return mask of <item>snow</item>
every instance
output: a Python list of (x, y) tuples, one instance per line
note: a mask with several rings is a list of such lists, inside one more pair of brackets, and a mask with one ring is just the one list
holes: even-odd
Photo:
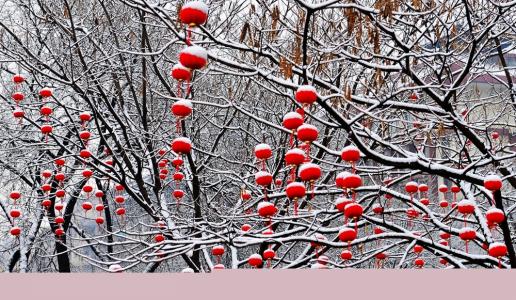
[(303, 183), (299, 182), (291, 182), (293, 183), (289, 183), (286, 188), (289, 189), (287, 188), (300, 187), (305, 187), (305, 185)]
[(208, 56), (207, 50), (200, 46), (196, 45), (192, 46), (190, 46), (183, 49), (181, 52), (184, 53), (190, 54), (194, 56), (202, 58), (205, 60), (207, 60)]
[(258, 203), (257, 208), (257, 210), (260, 210), (266, 207), (273, 206), (274, 206), (274, 204), (270, 202), (265, 201), (261, 201), (263, 202)]
[(303, 118), (299, 113), (295, 112), (290, 112), (284, 115), (283, 120), (298, 119), (303, 119)]
[(466, 227), (461, 228), (459, 231), (460, 235), (461, 234), (468, 232), (475, 231), (473, 228), (469, 227), (466, 226)]
[(307, 163), (303, 163), (299, 168), (299, 173), (300, 173), (306, 170), (306, 169), (315, 168), (320, 169), (320, 166), (314, 163), (308, 162)]
[(489, 249), (490, 249), (498, 247), (506, 247), (505, 243), (499, 242), (493, 242), (489, 245)]
[(176, 63), (172, 68), (172, 70), (184, 70), (190, 72), (190, 69), (184, 66), (180, 63)]
[(475, 203), (473, 201), (466, 199), (462, 200), (456, 205), (461, 206), (475, 206)]
[(271, 150), (271, 148), (268, 144), (262, 143), (255, 146), (255, 151), (267, 150)]
[(292, 148), (294, 149), (290, 149), (287, 153), (291, 153), (294, 154), (294, 153), (299, 155), (303, 155), (304, 157), (305, 153), (303, 150), (302, 150), (298, 148)]
[(185, 268), (180, 272), (185, 273), (194, 273), (194, 270), (190, 268)]
[(297, 130), (299, 131), (305, 129), (310, 129), (316, 131), (318, 131), (317, 127), (311, 124), (306, 124), (306, 123), (304, 124), (300, 126), (299, 126)]
[(484, 181), (501, 181), (501, 179), (498, 175), (494, 174), (490, 174), (485, 177)]
[(185, 137), (179, 137), (173, 140), (175, 141), (172, 142), (183, 142), (191, 145), (191, 140), (189, 138)]
[(182, 6), (182, 8), (189, 8), (198, 10), (203, 12), (206, 14), (208, 14), (208, 9), (209, 11), (208, 5), (202, 1), (189, 1)]
[(173, 105), (185, 106), (189, 108), (192, 108), (193, 106), (192, 102), (189, 100), (185, 99), (181, 99), (181, 100), (176, 101)]
[(312, 92), (317, 94), (317, 90), (313, 86), (309, 85), (302, 85), (296, 90), (299, 92)]

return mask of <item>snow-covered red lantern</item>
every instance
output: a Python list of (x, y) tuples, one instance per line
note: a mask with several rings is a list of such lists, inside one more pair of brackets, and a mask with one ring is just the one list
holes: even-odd
[(24, 117), (25, 116), (25, 112), (23, 110), (19, 109), (15, 109), (13, 112), (13, 116), (16, 118), (20, 119)]
[(66, 191), (63, 189), (58, 189), (57, 191), (56, 189), (55, 196), (58, 198), (64, 198), (66, 194)]
[(42, 116), (46, 116), (47, 117), (51, 115), (53, 111), (54, 110), (50, 107), (48, 106), (44, 106), (40, 108), (40, 113)]
[(89, 178), (93, 175), (93, 171), (89, 169), (84, 169), (82, 172), (83, 177), (88, 178)]
[(173, 179), (176, 181), (180, 181), (184, 179), (184, 174), (180, 172), (175, 172), (173, 175)]
[(309, 124), (302, 124), (297, 130), (297, 136), (300, 141), (305, 142), (313, 142), (313, 141), (317, 140), (319, 132), (317, 128), (313, 125)]
[(318, 180), (321, 176), (321, 169), (317, 164), (311, 163), (303, 163), (299, 168), (299, 177), (300, 177), (302, 181), (311, 182)]
[(172, 165), (177, 169), (178, 169), (182, 166), (184, 162), (182, 158), (179, 156), (175, 157), (172, 161)]
[(417, 182), (411, 181), (407, 183), (406, 183), (405, 187), (405, 191), (410, 194), (412, 194), (417, 193), (419, 189), (419, 184), (418, 186)]
[(42, 200), (41, 205), (46, 208), (50, 207), (51, 203), (51, 200), (47, 199), (43, 199), (45, 200)]
[(97, 190), (95, 193), (95, 197), (99, 198), (99, 199), (104, 197), (104, 192), (101, 190)]
[(361, 217), (363, 213), (363, 209), (361, 205), (357, 203), (352, 202), (352, 203), (347, 204), (344, 209), (344, 214), (347, 218), (352, 219), (356, 219)]
[(95, 219), (96, 224), (101, 225), (103, 224), (105, 220), (104, 219), (103, 217), (99, 216)]
[(95, 205), (95, 210), (99, 212), (102, 212), (105, 208), (106, 207), (102, 204), (99, 204)]
[(263, 201), (259, 203), (257, 207), (258, 214), (262, 217), (267, 218), (269, 218), (276, 214), (277, 210), (277, 209), (273, 203), (265, 201)]
[(337, 209), (342, 212), (346, 211), (345, 210), (345, 207), (349, 204), (353, 202), (353, 200), (344, 197), (340, 197), (336, 199), (335, 204), (336, 209)]
[(17, 209), (12, 209), (10, 212), (10, 216), (15, 219), (15, 218), (19, 218), (21, 215), (21, 211)]
[(13, 226), (10, 230), (10, 234), (14, 236), (19, 236), (21, 233), (21, 228), (20, 228), (16, 226), (14, 228)]
[(182, 81), (190, 81), (192, 76), (191, 70), (188, 68), (179, 63), (178, 63), (173, 66), (171, 71), (171, 75), (175, 80)]
[(50, 125), (42, 125), (40, 130), (42, 134), (47, 135), (52, 133), (53, 129), (54, 128)]
[(476, 238), (476, 231), (473, 229), (469, 227), (464, 227), (459, 230), (459, 236), (462, 240), (466, 241), (473, 240)]
[(452, 185), (450, 189), (451, 192), (455, 194), (459, 193), (460, 191), (460, 187), (456, 185)]
[(79, 134), (79, 136), (82, 140), (87, 141), (90, 139), (91, 135), (91, 133), (90, 132), (85, 130), (86, 131), (81, 131)]
[(43, 98), (47, 98), (52, 96), (53, 94), (53, 90), (51, 88), (45, 87), (43, 88), (39, 91), (39, 95)]
[(493, 207), (486, 212), (486, 218), (488, 222), (495, 224), (499, 224), (505, 220), (505, 216), (504, 212), (500, 209)]
[(204, 2), (200, 1), (191, 1), (184, 4), (181, 8), (179, 14), (179, 18), (181, 22), (190, 26), (198, 26), (203, 24), (207, 21), (208, 15), (208, 6)]
[(359, 149), (356, 146), (350, 145), (346, 147), (341, 151), (341, 157), (343, 161), (351, 162), (355, 162), (359, 160), (360, 160), (360, 153)]
[(250, 265), (256, 268), (262, 265), (263, 261), (263, 260), (260, 254), (252, 254), (248, 259), (249, 266)]
[(408, 208), (406, 211), (407, 217), (412, 218), (410, 219), (414, 219), (418, 217), (419, 216), (419, 212), (415, 209), (413, 208)]
[(52, 171), (47, 169), (45, 171), (44, 169), (41, 173), (41, 176), (45, 178), (50, 178), (52, 175)]
[(490, 244), (489, 247), (488, 251), (489, 255), (498, 258), (507, 255), (507, 248), (505, 244), (500, 242), (494, 242)]
[(63, 228), (60, 227), (58, 228), (54, 231), (55, 235), (59, 237), (63, 235), (64, 235), (65, 232)]
[(283, 117), (283, 121), (282, 123), (285, 128), (291, 130), (295, 130), (303, 124), (304, 122), (303, 116), (296, 112), (289, 112)]
[(178, 137), (172, 141), (171, 146), (172, 151), (179, 154), (187, 154), (191, 152), (192, 146), (190, 139), (186, 137)]
[(448, 187), (446, 185), (442, 184), (438, 187), (439, 192), (443, 193), (447, 193), (448, 191)]
[(352, 253), (351, 251), (346, 249), (347, 250), (343, 250), (340, 254), (341, 259), (345, 261), (350, 260), (351, 260), (353, 256), (352, 257)]
[(25, 77), (23, 75), (19, 74), (15, 74), (14, 76), (13, 74), (12, 81), (16, 84), (20, 84), (24, 82), (25, 81)]
[(304, 184), (300, 182), (292, 182), (286, 186), (286, 194), (289, 199), (298, 199), (304, 197), (306, 194), (306, 189)]
[(160, 234), (156, 234), (158, 235), (155, 235), (154, 239), (156, 243), (160, 243), (164, 241), (165, 239), (164, 235)]
[(449, 204), (446, 200), (442, 200), (439, 202), (439, 206), (442, 208), (446, 208), (450, 205)]
[(56, 216), (54, 220), (55, 223), (58, 224), (63, 224), (65, 220), (64, 221), (64, 217), (60, 216)]
[(54, 205), (55, 210), (60, 211), (62, 211), (64, 208), (64, 204), (60, 202), (56, 202)]
[(58, 158), (54, 160), (54, 163), (57, 164), (55, 165), (59, 167), (64, 166), (66, 161), (65, 162), (64, 158)]
[(267, 144), (263, 143), (256, 145), (254, 149), (255, 156), (260, 160), (264, 160), (269, 159), (272, 155), (272, 151), (271, 147)]
[(81, 112), (79, 115), (80, 120), (83, 122), (85, 122), (90, 121), (91, 117), (91, 114), (88, 112)]
[(185, 48), (180, 52), (179, 56), (179, 60), (181, 64), (188, 68), (193, 69), (201, 69), (205, 67), (207, 63), (208, 55), (207, 51), (203, 48), (199, 46), (193, 45), (195, 46), (190, 46)]
[(89, 185), (84, 185), (82, 189), (83, 191), (83, 192), (87, 193), (91, 193), (93, 190), (93, 186)]
[(181, 189), (177, 189), (173, 191), (173, 194), (174, 198), (178, 199), (182, 199), (184, 196), (184, 191), (180, 190)]
[(48, 184), (43, 184), (41, 187), (42, 191), (44, 192), (48, 192), (50, 191), (52, 187), (51, 185), (47, 183)]
[(81, 158), (86, 159), (90, 158), (92, 156), (91, 152), (87, 149), (82, 149), (84, 150), (81, 150), (79, 154)]
[(88, 211), (92, 209), (93, 207), (92, 203), (90, 202), (85, 202), (82, 204), (82, 208), (86, 211)]
[(288, 150), (285, 155), (285, 163), (288, 165), (301, 165), (305, 160), (305, 155), (304, 151), (298, 148), (295, 148)]
[(340, 229), (338, 235), (340, 241), (345, 242), (352, 242), (355, 238), (356, 240), (357, 235), (356, 231), (354, 229), (346, 227), (344, 227)]
[(118, 195), (114, 197), (114, 201), (119, 204), (121, 204), (125, 203), (125, 197), (121, 195)]
[(268, 249), (263, 252), (263, 258), (266, 260), (271, 260), (275, 258), (275, 254), (276, 255), (274, 250), (272, 249)]
[(225, 251), (225, 250), (224, 246), (220, 245), (217, 245), (213, 247), (211, 251), (212, 255), (216, 256), (220, 256), (224, 255)]
[(251, 193), (247, 190), (242, 190), (241, 192), (241, 196), (242, 200), (245, 200), (246, 201), (251, 199)]
[(336, 177), (336, 186), (342, 189), (355, 189), (361, 186), (362, 186), (362, 180), (360, 176), (359, 175), (350, 173), (346, 171), (345, 171), (338, 173)]
[(13, 201), (15, 201), (21, 198), (21, 193), (18, 191), (12, 191), (9, 196)]
[(383, 233), (384, 231), (385, 230), (381, 227), (376, 226), (373, 230), (374, 234), (378, 235)]
[(422, 268), (424, 266), (425, 262), (423, 258), (416, 258), (414, 261), (414, 265), (419, 268)]
[(56, 181), (61, 182), (65, 180), (65, 174), (61, 172), (57, 173), (56, 174), (54, 177), (56, 180)]
[(25, 96), (22, 92), (14, 92), (11, 96), (14, 101), (18, 103), (24, 100)]
[(384, 209), (381, 205), (377, 204), (375, 204), (372, 208), (373, 213), (377, 214), (378, 215), (383, 214), (384, 210)]
[(419, 184), (418, 189), (419, 191), (423, 193), (428, 192), (429, 188), (428, 185), (424, 184)]
[(450, 234), (450, 233), (444, 231), (440, 231), (439, 235), (441, 239), (449, 239), (451, 235)]
[(316, 90), (313, 86), (307, 85), (301, 85), (297, 90), (295, 94), (295, 98), (298, 103), (305, 105), (310, 105), (314, 103), (317, 99), (318, 95)]
[(502, 181), (500, 177), (496, 175), (492, 174), (489, 175), (484, 178), (484, 187), (489, 190), (492, 191), (496, 191), (501, 189), (502, 187)]
[(271, 174), (269, 172), (265, 171), (258, 171), (255, 175), (255, 180), (256, 184), (263, 186), (269, 186), (272, 182), (273, 178)]
[(120, 216), (125, 215), (126, 211), (125, 208), (121, 207), (122, 208), (117, 208), (115, 211), (116, 214)]
[(420, 201), (420, 203), (426, 206), (428, 206), (430, 204), (430, 200), (427, 198), (421, 198)]
[(413, 248), (414, 253), (419, 254), (423, 251), (423, 247), (421, 245), (417, 245), (417, 243)]
[(415, 101), (419, 100), (419, 97), (417, 93), (416, 92), (412, 92), (409, 97), (409, 98), (411, 101)]
[(180, 119), (188, 117), (192, 112), (192, 102), (189, 100), (184, 99), (177, 101), (172, 105), (171, 110), (173, 114), (176, 118), (180, 118)]
[(241, 231), (246, 232), (247, 232), (253, 227), (249, 224), (243, 224), (241, 227)]
[(465, 200), (461, 200), (457, 205), (457, 209), (459, 212), (460, 213), (465, 215), (472, 214), (474, 213), (475, 209), (475, 205), (473, 201), (464, 199)]

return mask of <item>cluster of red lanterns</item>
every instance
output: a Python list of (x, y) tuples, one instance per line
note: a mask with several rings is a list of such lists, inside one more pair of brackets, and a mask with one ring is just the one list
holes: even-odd
[(21, 234), (21, 228), (16, 225), (16, 220), (21, 217), (22, 213), (20, 209), (18, 209), (19, 205), (19, 202), (22, 196), (20, 192), (18, 191), (12, 191), (9, 196), (9, 197), (13, 202), (13, 207), (9, 213), (9, 215), (12, 219), (12, 226), (10, 230), (10, 234), (17, 237)]

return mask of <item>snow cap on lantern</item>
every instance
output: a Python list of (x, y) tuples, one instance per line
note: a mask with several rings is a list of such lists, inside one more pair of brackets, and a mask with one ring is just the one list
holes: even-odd
[(496, 224), (498, 224), (504, 221), (505, 220), (505, 216), (503, 211), (500, 209), (493, 207), (486, 212), (486, 218), (488, 221), (489, 222)]
[(341, 157), (343, 161), (347, 161), (354, 162), (358, 161), (360, 158), (360, 153), (359, 149), (355, 146), (354, 145), (350, 145), (346, 147), (341, 151)]
[(264, 160), (270, 158), (272, 155), (272, 151), (271, 147), (267, 144), (263, 143), (256, 145), (254, 149), (255, 155), (258, 159)]
[(494, 174), (489, 174), (491, 175), (486, 176), (484, 180), (484, 187), (489, 190), (494, 191), (500, 190), (502, 186), (502, 181), (500, 177)]
[(207, 20), (208, 16), (208, 8), (207, 4), (201, 1), (189, 1), (182, 6), (179, 14), (179, 18), (182, 23), (192, 26), (196, 26), (204, 24)]
[(283, 122), (282, 123), (284, 127), (290, 130), (294, 130), (301, 126), (304, 122), (303, 116), (296, 112), (290, 112), (286, 114), (285, 114), (283, 118)]
[(363, 209), (361, 205), (357, 203), (351, 202), (353, 203), (350, 203), (345, 206), (344, 213), (346, 217), (352, 219), (361, 217), (363, 213)]
[(253, 267), (258, 267), (262, 264), (263, 260), (260, 254), (252, 254), (248, 259), (248, 263)]
[(179, 154), (185, 154), (190, 152), (192, 147), (192, 145), (190, 139), (186, 137), (179, 137), (175, 139), (174, 139), (171, 144), (172, 151)]
[(299, 168), (299, 177), (304, 181), (314, 181), (320, 178), (321, 174), (321, 169), (317, 164), (311, 163), (303, 163)]
[(192, 112), (192, 104), (191, 100), (183, 99), (178, 101), (174, 102), (171, 108), (172, 113), (177, 117), (182, 118), (188, 117)]
[(272, 176), (269, 172), (265, 171), (258, 171), (255, 175), (255, 180), (256, 184), (263, 186), (267, 186), (271, 184), (273, 179)]
[(286, 194), (288, 198), (292, 199), (297, 198), (301, 198), (305, 196), (306, 194), (306, 189), (304, 184), (300, 182), (292, 182), (286, 186)]
[(345, 211), (345, 207), (349, 204), (353, 202), (352, 200), (345, 197), (338, 197), (335, 202), (335, 206), (339, 211), (343, 212)]
[(471, 214), (474, 212), (475, 208), (475, 204), (474, 202), (470, 200), (464, 199), (465, 200), (461, 200), (457, 205), (457, 208), (460, 213), (463, 214)]
[(418, 188), (420, 192), (427, 192), (429, 189), (428, 185), (424, 184), (419, 184)]
[(418, 191), (419, 187), (417, 183), (418, 182), (411, 181), (407, 183), (406, 182), (405, 188), (406, 192), (411, 193), (416, 193)]
[(173, 66), (171, 71), (171, 75), (175, 80), (182, 81), (187, 81), (191, 80), (192, 75), (190, 69), (184, 66), (180, 63), (178, 63)]
[(314, 125), (308, 124), (302, 124), (297, 130), (297, 135), (299, 140), (305, 142), (312, 142), (316, 140), (317, 140), (319, 131), (318, 130)]
[(308, 85), (301, 85), (297, 90), (295, 94), (295, 98), (299, 103), (304, 104), (310, 105), (316, 101), (318, 96), (317, 93), (316, 89), (312, 86)]
[(277, 210), (273, 203), (265, 201), (263, 201), (259, 203), (257, 207), (258, 214), (262, 217), (268, 218), (276, 214)]
[(340, 229), (339, 232), (338, 236), (340, 241), (345, 242), (350, 242), (354, 240), (357, 236), (357, 234), (355, 230), (351, 228), (345, 227), (344, 227)]
[(39, 92), (39, 95), (43, 98), (47, 98), (52, 96), (53, 95), (53, 91), (52, 89), (48, 87), (46, 87), (42, 88)]
[(468, 227), (464, 227), (459, 230), (459, 237), (463, 240), (472, 240), (476, 238), (476, 231), (472, 228)]
[(179, 56), (179, 60), (181, 64), (188, 68), (193, 69), (201, 69), (206, 66), (208, 57), (207, 50), (202, 47), (194, 45), (195, 46), (190, 46), (185, 48), (180, 52)]
[(489, 247), (488, 252), (490, 256), (497, 257), (501, 257), (507, 255), (507, 248), (505, 244), (500, 242), (494, 242), (489, 245)]
[(362, 180), (360, 176), (346, 171), (345, 171), (338, 173), (336, 177), (336, 183), (337, 187), (344, 189), (355, 189), (361, 186), (362, 184)]
[(298, 148), (294, 148), (289, 150), (288, 150), (285, 155), (285, 163), (288, 165), (300, 165), (304, 162), (305, 158), (305, 152), (302, 150)]

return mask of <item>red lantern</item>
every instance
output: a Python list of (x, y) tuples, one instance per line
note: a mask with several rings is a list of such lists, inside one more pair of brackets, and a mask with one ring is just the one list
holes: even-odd
[(316, 90), (313, 86), (307, 85), (301, 85), (297, 90), (295, 94), (295, 98), (299, 103), (309, 105), (313, 104), (317, 99), (318, 95)]
[(155, 235), (154, 239), (156, 243), (160, 243), (164, 241), (165, 239), (164, 235), (160, 234), (156, 234), (158, 235)]
[(190, 139), (189, 139), (185, 137), (178, 137), (172, 141), (171, 146), (172, 151), (173, 151), (178, 154), (187, 154), (191, 152), (192, 146)]
[(104, 218), (100, 216), (98, 217), (96, 217), (95, 222), (99, 225), (103, 224), (104, 222)]
[(360, 176), (359, 175), (350, 173), (346, 171), (337, 174), (336, 179), (336, 186), (342, 189), (355, 189), (361, 186), (362, 186), (362, 180)]
[(303, 163), (299, 168), (299, 177), (300, 177), (302, 181), (314, 181), (320, 178), (321, 174), (321, 169), (317, 164), (311, 163)]
[(12, 209), (10, 212), (10, 216), (13, 218), (17, 218), (21, 216), (21, 211), (17, 209)]
[(495, 140), (499, 138), (499, 133), (495, 131), (491, 133), (492, 140), (493, 139)]
[(43, 184), (41, 187), (42, 191), (47, 192), (49, 192), (51, 189), (52, 188), (50, 184)]
[(120, 216), (123, 215), (125, 215), (126, 211), (125, 208), (117, 208), (115, 211), (116, 214)]
[(175, 172), (173, 175), (173, 179), (176, 181), (180, 181), (184, 179), (184, 174), (180, 172)]
[(381, 252), (377, 254), (376, 253), (375, 258), (378, 260), (385, 260), (388, 256), (388, 254), (384, 252)]
[(455, 185), (454, 185), (452, 186), (451, 187), (451, 192), (455, 194), (460, 192), (460, 187)]
[(346, 261), (347, 260), (351, 260), (352, 258), (352, 252), (348, 250), (343, 250), (340, 255), (341, 259)]
[(16, 102), (18, 103), (24, 100), (24, 96), (25, 97), (23, 93), (21, 92), (14, 92), (12, 95), (12, 99)]
[(54, 128), (50, 125), (42, 125), (40, 131), (41, 129), (41, 133), (45, 135), (48, 134), (52, 133), (53, 129)]
[(442, 200), (439, 202), (439, 206), (442, 208), (445, 208), (449, 206), (449, 204), (446, 200)]
[(360, 152), (358, 148), (352, 145), (349, 145), (343, 149), (341, 153), (341, 157), (343, 161), (354, 162), (360, 160)]
[(121, 184), (117, 184), (115, 185), (115, 189), (117, 192), (121, 192), (125, 190), (124, 186)]
[(286, 186), (286, 194), (289, 199), (301, 198), (305, 196), (306, 194), (306, 189), (304, 184), (299, 182), (292, 182)]
[(86, 211), (88, 211), (92, 209), (93, 207), (92, 203), (88, 202), (85, 202), (82, 204), (82, 208)]
[(25, 81), (25, 77), (23, 75), (19, 74), (14, 74), (16, 75), (13, 75), (12, 79), (15, 84), (20, 84), (24, 82)]
[(255, 154), (256, 157), (261, 160), (265, 160), (271, 157), (272, 155), (272, 150), (270, 146), (267, 144), (263, 143), (255, 146), (254, 150)]
[(428, 191), (429, 189), (428, 185), (424, 184), (420, 184), (418, 187), (419, 191), (423, 193)]
[(121, 204), (125, 203), (125, 197), (120, 195), (118, 195), (114, 197), (114, 201), (119, 204)]
[(62, 216), (56, 216), (54, 220), (56, 224), (63, 224), (65, 220), (64, 219)]
[(297, 130), (297, 135), (299, 140), (303, 142), (312, 142), (316, 140), (317, 140), (319, 131), (316, 127), (310, 124), (302, 124)]
[(46, 208), (50, 207), (51, 203), (51, 200), (47, 199), (46, 199), (42, 201), (41, 204), (42, 206)]
[(212, 255), (216, 256), (220, 256), (224, 255), (225, 251), (225, 250), (224, 246), (220, 245), (217, 245), (213, 247), (211, 251), (212, 253)]
[(20, 109), (15, 109), (13, 112), (13, 116), (16, 118), (20, 119), (24, 117), (25, 115), (24, 111)]
[(183, 159), (179, 156), (175, 157), (172, 161), (173, 166), (177, 169), (180, 168), (183, 164), (184, 163)]
[(54, 231), (55, 235), (59, 237), (63, 235), (64, 235), (65, 231), (60, 227), (58, 228)]
[(250, 192), (246, 190), (242, 190), (241, 194), (241, 198), (244, 200), (250, 200), (251, 198), (251, 194)]
[(91, 135), (92, 134), (88, 131), (82, 131), (79, 133), (79, 137), (83, 140), (86, 141), (90, 139)]
[(255, 175), (255, 180), (256, 184), (263, 186), (269, 186), (272, 182), (273, 177), (272, 176), (269, 172), (265, 171), (258, 171)]
[(419, 98), (418, 94), (416, 92), (412, 92), (409, 97), (410, 100), (413, 101), (417, 101)]
[(407, 183), (406, 183), (405, 187), (405, 191), (410, 194), (413, 194), (418, 192), (419, 188), (418, 184), (416, 182), (412, 181), (411, 181)]
[(241, 231), (246, 232), (248, 232), (252, 227), (251, 225), (247, 224), (243, 224), (241, 227)]
[(82, 149), (84, 150), (81, 150), (79, 154), (81, 158), (86, 159), (90, 158), (92, 155), (90, 151), (86, 149)]
[(90, 113), (86, 112), (81, 112), (79, 115), (79, 117), (82, 122), (86, 122), (90, 120), (91, 118), (91, 117)]
[(492, 191), (496, 191), (501, 189), (502, 185), (502, 181), (500, 177), (496, 175), (492, 174), (487, 176), (486, 176), (484, 180), (484, 187), (489, 190)]
[(190, 26), (198, 26), (203, 24), (207, 21), (208, 15), (208, 6), (204, 2), (200, 1), (191, 1), (184, 4), (181, 8), (179, 14), (179, 18), (181, 22)]
[(472, 201), (464, 199), (465, 200), (461, 200), (457, 205), (458, 212), (465, 215), (474, 213), (475, 209), (475, 205)]
[(476, 231), (473, 229), (469, 227), (462, 227), (459, 232), (459, 236), (462, 240), (466, 241), (473, 240), (476, 238)]
[(282, 123), (284, 127), (290, 130), (294, 130), (301, 126), (304, 122), (303, 116), (296, 112), (289, 112), (283, 117), (283, 121)]
[(93, 175), (93, 171), (89, 169), (84, 169), (82, 172), (83, 177), (88, 178), (89, 178)]
[(357, 235), (356, 231), (354, 229), (345, 227), (339, 230), (339, 234), (338, 235), (340, 241), (344, 242), (348, 242), (348, 243), (356, 239)]
[(488, 251), (489, 255), (498, 258), (507, 255), (507, 248), (505, 244), (503, 243), (498, 242), (494, 242), (489, 245), (489, 249)]
[(188, 68), (193, 69), (201, 69), (205, 67), (207, 63), (208, 55), (207, 51), (203, 48), (199, 46), (190, 46), (185, 48), (180, 52), (179, 56), (179, 60), (181, 64)]
[(173, 191), (173, 196), (177, 199), (182, 199), (184, 196), (184, 191), (180, 190), (181, 189), (177, 189)]
[(383, 233), (385, 231), (380, 227), (375, 227), (373, 230), (374, 234), (378, 235)]
[(407, 216), (412, 219), (414, 219), (418, 217), (419, 216), (419, 212), (416, 209), (412, 208), (408, 208), (406, 212)]
[(354, 203), (350, 203), (345, 206), (344, 214), (347, 218), (352, 219), (356, 219), (362, 216), (363, 213), (363, 209), (361, 205), (353, 202)]
[(63, 173), (56, 173), (55, 178), (57, 181), (61, 182), (65, 180), (65, 174)]
[(99, 190), (95, 192), (95, 197), (99, 198), (103, 198), (104, 196), (104, 192), (101, 190)]
[(503, 211), (500, 209), (493, 207), (486, 212), (486, 217), (487, 221), (492, 223), (495, 224), (499, 224), (505, 220), (505, 216)]
[(423, 247), (420, 245), (415, 245), (413, 249), (414, 253), (419, 254), (423, 251)]
[(48, 170), (44, 170), (41, 172), (41, 176), (45, 178), (50, 178), (52, 175), (52, 171), (47, 169)]
[(15, 201), (21, 198), (21, 193), (18, 191), (12, 191), (10, 194), (10, 198)]
[(267, 218), (269, 218), (276, 214), (277, 210), (273, 203), (265, 201), (263, 201), (259, 203), (257, 207), (258, 214), (262, 217)]
[(450, 233), (444, 231), (440, 231), (439, 235), (441, 239), (449, 239), (450, 237)]
[(58, 189), (57, 191), (56, 189), (55, 195), (56, 197), (61, 198), (65, 197), (66, 193), (66, 191), (62, 189)]
[(84, 185), (82, 189), (85, 193), (91, 193), (93, 190), (93, 186), (89, 185)]
[(268, 249), (266, 250), (265, 250), (263, 254), (263, 258), (266, 260), (271, 260), (275, 258), (275, 251), (272, 249)]
[(178, 118), (185, 118), (189, 116), (192, 112), (192, 102), (189, 100), (183, 99), (178, 101), (177, 101), (172, 105), (171, 110), (175, 117)]
[(380, 215), (381, 214), (384, 212), (384, 208), (381, 205), (377, 204), (372, 207), (372, 211), (376, 214)]
[(40, 110), (40, 114), (44, 116), (48, 116), (52, 114), (53, 110), (51, 107), (47, 106), (42, 106)]
[(64, 208), (64, 204), (59, 202), (55, 203), (54, 206), (55, 210), (60, 211)]
[(52, 96), (53, 94), (53, 93), (52, 89), (48, 88), (49, 87), (45, 87), (40, 90), (39, 95), (43, 98), (47, 98)]
[(179, 62), (172, 67), (171, 75), (175, 80), (182, 81), (190, 81), (192, 76), (191, 71), (189, 68), (187, 68), (181, 64)]
[(54, 159), (56, 160), (54, 161), (57, 166), (64, 166), (65, 164), (65, 160), (62, 158), (56, 158), (58, 159)]
[(416, 258), (414, 261), (414, 265), (419, 268), (422, 268), (424, 266), (425, 262), (422, 258)]
[(293, 149), (288, 150), (285, 155), (285, 163), (288, 165), (300, 165), (304, 162), (305, 158), (305, 154), (303, 150), (297, 148), (293, 148)]
[(105, 207), (104, 206), (103, 204), (98, 204), (95, 206), (95, 210), (99, 212), (103, 211)]
[(21, 230), (20, 228), (15, 226), (14, 228), (13, 226), (10, 230), (10, 234), (14, 236), (19, 236), (21, 234)]
[(427, 206), (431, 203), (430, 202), (428, 198), (422, 198), (421, 200), (420, 198), (420, 203), (426, 206)]
[(263, 260), (260, 254), (252, 254), (248, 259), (249, 266), (250, 265), (255, 268), (261, 266), (263, 262)]
[(443, 184), (439, 185), (439, 189), (438, 187), (439, 192), (444, 193), (448, 192), (448, 187), (446, 185)]

